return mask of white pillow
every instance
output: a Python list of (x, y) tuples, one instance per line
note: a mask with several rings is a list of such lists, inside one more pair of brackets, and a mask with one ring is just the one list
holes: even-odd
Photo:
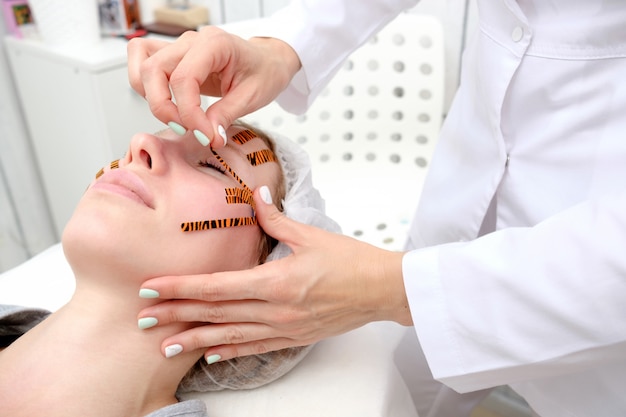
[(0, 304), (20, 305), (30, 307), (42, 308), (51, 311), (55, 311), (69, 301), (74, 291), (75, 283), (72, 271), (64, 256), (61, 243), (54, 245), (25, 262), (10, 270), (0, 274)]

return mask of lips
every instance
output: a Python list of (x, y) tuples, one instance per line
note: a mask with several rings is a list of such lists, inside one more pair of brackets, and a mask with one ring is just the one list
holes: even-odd
[(98, 179), (92, 187), (94, 189), (106, 190), (123, 196), (136, 201), (151, 208), (154, 208), (152, 195), (150, 194), (143, 181), (133, 172), (123, 169), (115, 169), (106, 172)]

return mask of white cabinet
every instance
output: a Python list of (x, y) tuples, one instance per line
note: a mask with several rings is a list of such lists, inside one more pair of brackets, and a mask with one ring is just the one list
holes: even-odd
[(20, 98), (57, 234), (61, 235), (64, 227), (86, 187), (100, 168), (114, 159), (120, 158), (126, 150), (132, 135), (138, 132), (154, 132), (163, 128), (163, 124), (151, 115), (147, 103), (130, 88), (127, 75), (126, 41), (119, 39), (106, 39), (94, 46), (78, 49), (52, 49), (39, 42), (5, 38), (6, 49)]

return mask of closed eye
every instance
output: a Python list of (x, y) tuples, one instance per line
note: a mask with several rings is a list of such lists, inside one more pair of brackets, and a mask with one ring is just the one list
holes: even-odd
[(210, 168), (216, 170), (222, 174), (226, 174), (226, 168), (216, 160), (208, 160), (204, 161), (198, 161), (198, 165), (202, 167)]

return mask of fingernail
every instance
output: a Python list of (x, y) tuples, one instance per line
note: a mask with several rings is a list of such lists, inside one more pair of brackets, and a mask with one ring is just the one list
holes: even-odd
[(219, 134), (222, 138), (224, 142), (224, 146), (226, 146), (228, 141), (226, 132), (223, 126), (222, 125), (218, 125), (218, 132)]
[(158, 291), (151, 289), (143, 288), (139, 290), (139, 297), (142, 298), (148, 298), (146, 299), (152, 298), (156, 298), (160, 297), (160, 295)]
[(210, 142), (209, 138), (203, 133), (197, 129), (193, 131), (194, 135), (200, 144), (204, 146), (208, 146)]
[(175, 122), (172, 121), (168, 123), (168, 125), (176, 134), (181, 135), (181, 136), (185, 134), (187, 130), (181, 125)]
[(138, 321), (138, 327), (143, 330), (146, 329), (156, 326), (158, 324), (158, 320), (156, 318), (152, 317), (146, 317), (144, 318), (140, 318)]
[(217, 354), (212, 354), (214, 355), (207, 356), (205, 359), (208, 365), (210, 365), (219, 361), (220, 359), (221, 361), (221, 356)]
[(170, 358), (179, 354), (183, 351), (183, 349), (182, 345), (178, 344), (172, 344), (174, 345), (167, 346), (165, 349), (165, 354), (166, 358)]
[(271, 193), (268, 187), (264, 185), (260, 187), (259, 192), (262, 200), (267, 204), (272, 204), (272, 198)]

